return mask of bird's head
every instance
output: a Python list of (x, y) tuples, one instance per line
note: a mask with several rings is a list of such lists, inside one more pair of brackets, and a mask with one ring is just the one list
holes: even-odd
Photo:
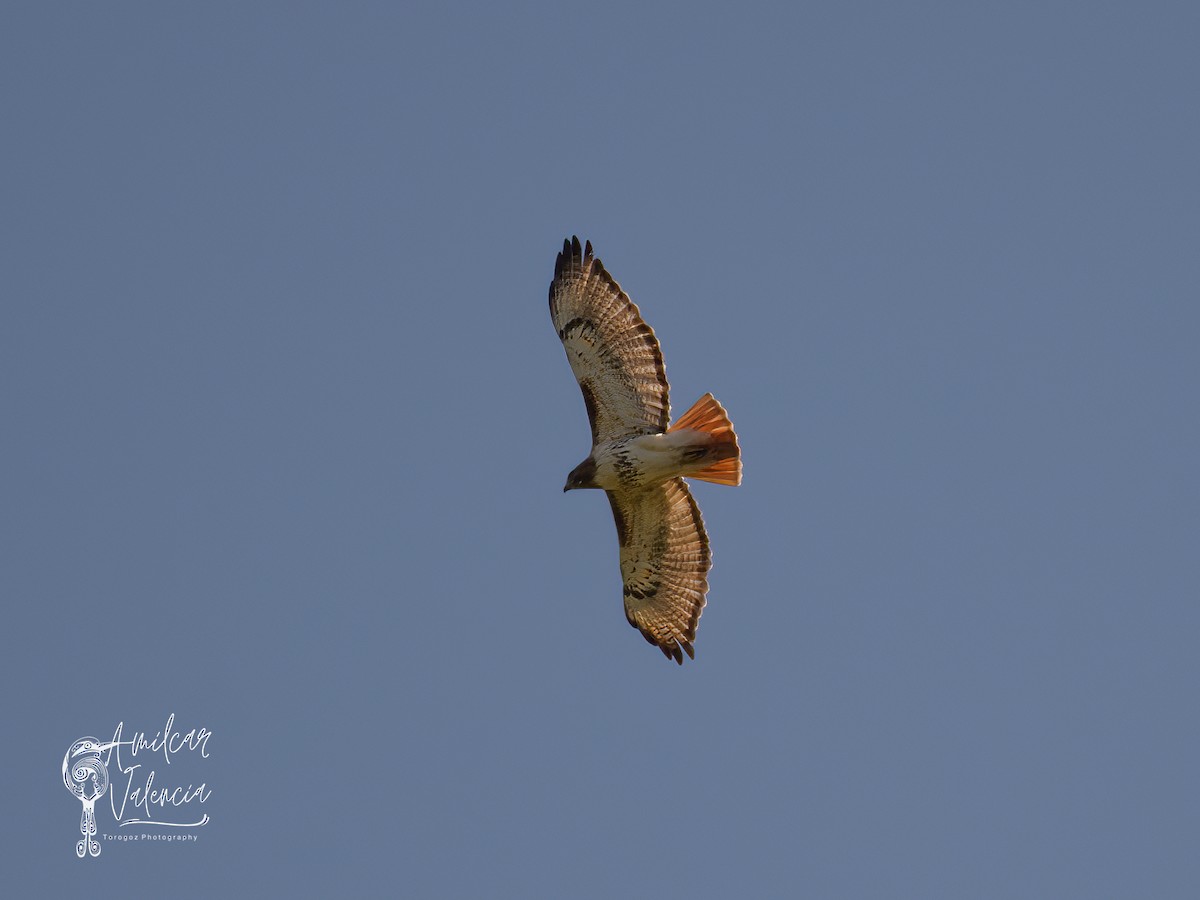
[(596, 464), (594, 459), (590, 456), (571, 471), (563, 488), (564, 492), (574, 489), (593, 488), (599, 488), (594, 480), (596, 473)]

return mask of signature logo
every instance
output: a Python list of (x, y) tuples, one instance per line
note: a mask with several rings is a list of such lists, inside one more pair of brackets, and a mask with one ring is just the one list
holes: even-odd
[(79, 829), (83, 837), (76, 845), (76, 855), (82, 859), (87, 853), (97, 857), (101, 851), (100, 844), (95, 838), (97, 831), (94, 812), (95, 801), (107, 792), (109, 784), (107, 768), (100, 758), (101, 743), (93, 737), (84, 737), (74, 742), (64, 757), (62, 771), (65, 785), (83, 805)]
[[(79, 829), (82, 837), (76, 844), (76, 854), (79, 858), (100, 856), (101, 846), (97, 837), (96, 802), (107, 795), (111, 812), (118, 828), (133, 825), (199, 828), (210, 822), (207, 813), (196, 813), (193, 804), (204, 804), (212, 793), (206, 784), (155, 788), (156, 770), (136, 757), (150, 753), (156, 764), (158, 753), (166, 766), (176, 764), (184, 753), (191, 755), (193, 761), (208, 758), (208, 741), (213, 733), (205, 727), (184, 732), (175, 728), (175, 717), (172, 712), (163, 729), (149, 739), (146, 732), (134, 732), (132, 738), (124, 739), (124, 722), (118, 723), (111, 740), (102, 742), (93, 737), (82, 737), (71, 744), (63, 758), (62, 773), (64, 785), (82, 805)], [(115, 786), (110, 783), (110, 771), (119, 777)], [(119, 809), (117, 803), (118, 791), (121, 797)]]

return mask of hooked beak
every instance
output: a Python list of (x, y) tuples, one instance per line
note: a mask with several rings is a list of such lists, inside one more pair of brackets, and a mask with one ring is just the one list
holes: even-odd
[(564, 485), (563, 490), (564, 494), (570, 490), (570, 484), (568, 481), (568, 483)]

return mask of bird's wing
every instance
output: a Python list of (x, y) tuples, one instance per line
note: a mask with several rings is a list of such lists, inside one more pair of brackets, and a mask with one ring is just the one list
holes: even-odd
[(663, 483), (629, 492), (607, 492), (616, 522), (620, 547), (620, 563), (624, 584), (624, 602), (627, 619), (651, 643), (659, 647), (668, 658), (682, 664), (683, 652), (694, 659), (693, 643), (708, 589), (707, 576), (711, 561), (708, 539), (699, 509), (684, 481), (678, 478)]
[(574, 237), (558, 256), (548, 298), (552, 319), (584, 397), (595, 444), (632, 434), (649, 434), (665, 432), (669, 421), (668, 385), (660, 347), (652, 329), (642, 319), (637, 308), (594, 255), (589, 241), (584, 249)]

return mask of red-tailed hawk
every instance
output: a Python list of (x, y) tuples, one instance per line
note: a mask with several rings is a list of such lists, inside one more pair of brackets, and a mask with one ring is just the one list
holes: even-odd
[(682, 664), (684, 651), (693, 659), (697, 624), (705, 603), (711, 556), (701, 513), (681, 475), (730, 486), (741, 482), (740, 449), (725, 409), (708, 393), (673, 424), (669, 425), (668, 384), (658, 341), (637, 308), (592, 253), (592, 246), (572, 237), (558, 256), (548, 298), (552, 319), (584, 398), (594, 444), (588, 458), (571, 472), (563, 489), (604, 488), (611, 504), (618, 534), (626, 618), (670, 659)]

